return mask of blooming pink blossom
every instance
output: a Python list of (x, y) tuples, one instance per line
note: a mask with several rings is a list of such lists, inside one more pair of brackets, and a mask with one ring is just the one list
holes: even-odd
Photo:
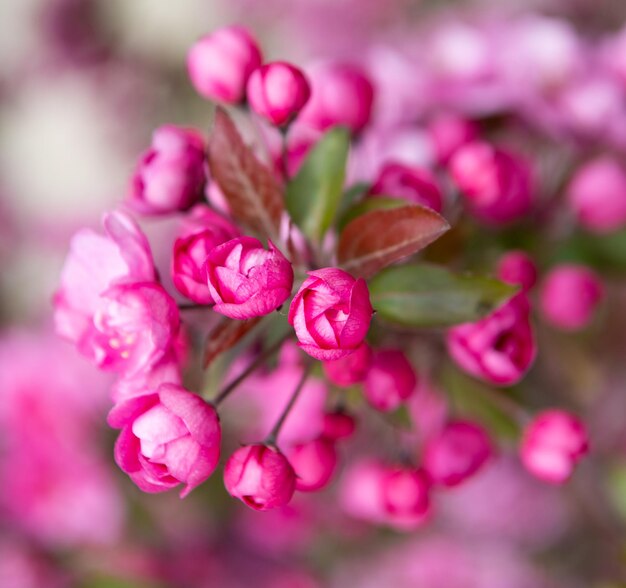
[(371, 363), (372, 355), (371, 349), (366, 343), (362, 343), (353, 353), (336, 360), (323, 361), (323, 366), (324, 372), (329, 381), (340, 387), (349, 387), (365, 380)]
[(172, 125), (164, 125), (154, 131), (151, 146), (141, 157), (134, 172), (127, 201), (128, 205), (137, 212), (148, 215), (165, 214), (190, 208), (201, 197), (206, 179), (204, 142), (200, 134), (196, 130), (182, 128)]
[(234, 319), (245, 319), (268, 314), (281, 306), (290, 295), (293, 283), (293, 270), (291, 264), (270, 240), (268, 252), (257, 239), (245, 236), (233, 239), (213, 249), (206, 260), (206, 268), (209, 291), (215, 302), (214, 311)]
[(537, 268), (535, 263), (529, 255), (522, 251), (509, 251), (500, 258), (497, 267), (497, 277), (503, 281), (510, 284), (521, 286), (523, 290), (530, 290), (535, 284), (537, 280)]
[(321, 132), (335, 125), (342, 125), (347, 127), (355, 133), (360, 132), (370, 120), (374, 98), (374, 89), (371, 82), (359, 68), (345, 64), (324, 64), (311, 69), (309, 73), (312, 87), (311, 96), (298, 121)]
[(563, 264), (553, 268), (545, 277), (541, 286), (540, 297), (540, 305), (544, 318), (554, 326), (564, 330), (573, 331), (584, 328), (592, 319), (595, 311), (604, 294), (603, 286), (599, 278), (591, 269), (581, 265)]
[(369, 291), (364, 280), (354, 278), (345, 271), (335, 268), (324, 268), (309, 272), (310, 277), (306, 279), (292, 301), (289, 311), (288, 320), (294, 328), (301, 348), (314, 358), (322, 360), (335, 360), (347, 356), (360, 346), (367, 333), (373, 312), (369, 297)]
[(591, 161), (578, 169), (567, 189), (567, 198), (569, 206), (573, 210), (582, 226), (591, 231), (601, 233), (614, 231), (626, 225), (626, 170), (613, 158), (606, 156)]
[(321, 437), (312, 441), (297, 445), (287, 450), (286, 455), (295, 472), (296, 478), (296, 489), (302, 491), (318, 491), (329, 483), (337, 464), (337, 454), (334, 441)]
[(262, 56), (257, 44), (249, 32), (242, 27), (236, 26), (222, 28), (202, 38), (193, 45), (188, 54), (187, 60), (188, 72), (192, 83), (198, 93), (209, 99), (232, 104), (243, 102), (245, 96), (246, 86), (249, 76), (262, 64)]
[(110, 287), (116, 284), (130, 282), (145, 282), (154, 281), (156, 276), (151, 251), (146, 237), (130, 217), (120, 212), (112, 212), (103, 217), (104, 236), (88, 229), (81, 230), (72, 239), (70, 250), (61, 274), (61, 284), (54, 297), (55, 313), (55, 321), (57, 332), (67, 339), (81, 346), (94, 329), (93, 318), (101, 303), (101, 295)]
[(276, 449), (268, 446), (258, 444), (243, 447), (239, 449), (229, 458), (224, 471), (224, 481), (226, 489), (232, 496), (240, 499), (247, 505), (256, 510), (266, 510), (286, 505), (291, 499), (295, 490), (296, 478), (293, 468), (283, 454)]
[(219, 460), (221, 433), (218, 416), (214, 408), (196, 395), (177, 385), (163, 384), (153, 393), (124, 400), (113, 407), (108, 416), (109, 425), (122, 430), (115, 445), (115, 461), (142, 491), (153, 493), (166, 491), (182, 484), (186, 484), (180, 493), (181, 499), (203, 482), (213, 473)]
[(447, 344), (450, 355), (462, 369), (471, 375), (490, 383), (498, 385), (511, 385), (521, 380), (533, 363), (536, 353), (536, 344), (530, 320), (530, 304), (523, 294), (514, 297), (486, 317), (474, 323), (467, 323), (452, 328), (448, 331)]
[(334, 412), (329, 412), (324, 415), (323, 428), (323, 436), (328, 439), (334, 441), (347, 438), (353, 435), (356, 428), (356, 423), (354, 417), (343, 411), (336, 411)]
[(238, 236), (239, 232), (235, 226), (226, 219), (205, 206), (198, 205), (192, 212), (192, 216), (185, 224), (181, 235), (174, 243), (171, 266), (172, 279), (175, 286), (181, 294), (199, 304), (210, 304), (214, 302), (209, 290), (206, 277), (205, 262), (210, 251), (215, 247)]
[(265, 65), (254, 71), (250, 77), (247, 88), (248, 100), (253, 110), (276, 126), (284, 126), (289, 124), (299, 113), (309, 99), (311, 92), (309, 82), (301, 70), (286, 62), (274, 62)]
[(529, 211), (532, 201), (532, 189), (531, 172), (527, 163), (518, 156), (483, 142), (474, 142), (464, 146), (456, 152), (450, 161), (449, 168), (453, 179), (465, 199), (472, 214), (485, 222), (499, 224), (519, 219)]
[(411, 167), (398, 163), (387, 163), (380, 171), (377, 178), (369, 191), (369, 195), (393, 197), (405, 199), (409, 203), (428, 207), (441, 213), (443, 196), (434, 176), (426, 169), (413, 166)]
[(449, 423), (440, 433), (429, 440), (426, 445), (423, 456), (423, 465), (433, 483), (449, 487), (458, 485), (476, 473), (492, 455), (492, 445), (489, 437), (485, 430), (475, 423), (467, 421), (455, 421)]
[(563, 483), (571, 477), (576, 464), (588, 451), (588, 437), (584, 424), (575, 416), (565, 411), (553, 409), (544, 411), (535, 417), (525, 430), (520, 450), (522, 461), (527, 470), (540, 479), (557, 484)]
[(396, 409), (407, 399), (412, 395), (417, 384), (417, 375), (410, 362), (402, 351), (394, 349), (382, 349), (374, 352), (370, 367), (364, 385), (364, 396), (373, 407), (383, 412), (388, 412)]

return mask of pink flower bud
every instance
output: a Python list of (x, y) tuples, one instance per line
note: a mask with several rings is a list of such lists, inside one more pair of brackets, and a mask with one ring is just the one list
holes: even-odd
[(362, 343), (354, 352), (346, 356), (336, 360), (324, 361), (323, 366), (324, 372), (329, 381), (340, 387), (349, 387), (353, 385), (364, 381), (370, 366), (372, 356), (372, 352), (367, 343)]
[(332, 441), (348, 438), (353, 435), (356, 427), (355, 419), (348, 413), (340, 411), (326, 413), (324, 416), (322, 436)]
[(423, 459), (424, 468), (434, 483), (449, 487), (456, 486), (475, 474), (492, 455), (492, 446), (489, 436), (483, 428), (474, 423), (463, 421), (458, 421), (447, 424), (440, 434), (430, 439), (424, 450)]
[(153, 281), (156, 276), (153, 259), (147, 239), (133, 220), (128, 216), (119, 212), (113, 212), (104, 216), (103, 222), (105, 237), (89, 229), (82, 230), (73, 237), (69, 253), (62, 270), (60, 286), (54, 297), (56, 330), (59, 334), (71, 341), (78, 344), (85, 339), (93, 328), (93, 317), (100, 304), (100, 296), (112, 285), (116, 283), (136, 281), (141, 282)]
[(440, 116), (431, 122), (428, 129), (435, 148), (438, 160), (442, 164), (447, 164), (452, 156), (462, 147), (466, 144), (477, 140), (479, 136), (479, 130), (476, 124), (468, 120), (450, 114)]
[(374, 196), (385, 196), (405, 199), (411, 204), (426, 206), (438, 212), (442, 211), (442, 194), (432, 173), (425, 168), (412, 167), (397, 163), (387, 163), (381, 170), (376, 180), (368, 193)]
[(570, 413), (560, 410), (548, 410), (541, 413), (529, 424), (524, 432), (520, 450), (522, 461), (527, 470), (540, 479), (557, 484), (563, 483), (571, 477), (576, 464), (588, 451), (588, 437), (585, 427), (581, 421)]
[(187, 61), (188, 71), (192, 84), (199, 94), (208, 99), (231, 104), (244, 102), (247, 80), (254, 70), (261, 66), (262, 60), (262, 55), (255, 41), (247, 30), (238, 26), (231, 26), (222, 28), (202, 38), (193, 45), (188, 54)]
[(393, 349), (383, 349), (374, 352), (370, 368), (364, 386), (364, 395), (370, 405), (380, 411), (385, 412), (393, 411), (412, 395), (417, 384), (417, 376), (410, 362), (402, 351)]
[(603, 297), (603, 286), (598, 276), (590, 269), (584, 266), (571, 264), (564, 264), (554, 267), (543, 280), (540, 293), (540, 301), (541, 309), (545, 319), (554, 326), (564, 330), (573, 331), (584, 328), (592, 319), (595, 309)]
[(366, 283), (362, 278), (357, 280), (345, 271), (335, 268), (325, 268), (309, 272), (310, 277), (306, 279), (292, 301), (289, 311), (288, 320), (295, 330), (300, 346), (306, 353), (319, 360), (334, 360), (347, 356), (360, 346), (368, 331), (373, 312)]
[(209, 254), (206, 260), (206, 269), (209, 291), (215, 302), (215, 311), (231, 318), (240, 320), (265, 315), (279, 308), (291, 294), (294, 274), (291, 264), (270, 240), (269, 251), (264, 249), (260, 241), (249, 236), (236, 238), (214, 248)]
[(201, 198), (206, 178), (204, 144), (201, 135), (194, 130), (185, 129), (171, 125), (163, 125), (154, 132), (150, 148), (141, 156), (133, 176), (127, 202), (132, 209), (139, 213), (150, 215), (165, 214), (188, 208)]
[(531, 173), (528, 164), (517, 156), (483, 142), (475, 142), (466, 145), (457, 151), (450, 161), (450, 173), (468, 204), (470, 211), (479, 219), (489, 223), (504, 223), (518, 219), (530, 210), (532, 196)]
[(182, 483), (186, 485), (180, 495), (182, 499), (194, 488), (203, 482), (214, 472), (219, 460), (221, 434), (218, 416), (214, 408), (197, 395), (175, 385), (162, 384), (155, 393), (131, 398), (116, 405), (109, 414), (108, 421), (111, 427), (122, 429), (115, 446), (115, 459), (120, 468), (129, 475), (135, 484), (145, 492), (154, 493), (166, 491)]
[(477, 322), (464, 324), (451, 328), (448, 332), (447, 341), (448, 351), (459, 367), (471, 375), (492, 384), (507, 386), (518, 383), (530, 368), (536, 355), (536, 345), (530, 319), (530, 305), (525, 296), (520, 294), (514, 297), (491, 314)]
[(329, 483), (337, 465), (337, 454), (334, 442), (322, 437), (311, 441), (297, 445), (287, 452), (288, 459), (295, 472), (296, 478), (296, 489), (302, 491), (316, 491), (321, 489)]
[(310, 73), (312, 90), (311, 97), (301, 114), (299, 121), (321, 132), (333, 126), (342, 125), (347, 127), (357, 134), (370, 120), (374, 96), (374, 89), (370, 81), (359, 68), (353, 66), (341, 64), (328, 64), (313, 69)]
[(501, 280), (509, 284), (521, 286), (523, 290), (530, 290), (535, 284), (537, 280), (537, 269), (535, 263), (529, 255), (522, 251), (510, 251), (503, 255), (498, 262), (497, 271), (497, 277)]
[(250, 507), (256, 510), (267, 510), (288, 504), (292, 497), (295, 489), (296, 477), (292, 467), (282, 453), (273, 448), (261, 444), (242, 447), (232, 455), (225, 466), (224, 481), (226, 489), (233, 497), (238, 498)]
[(254, 71), (250, 77), (247, 88), (249, 104), (255, 112), (277, 126), (284, 126), (289, 124), (299, 113), (309, 99), (311, 92), (308, 80), (304, 75), (301, 70), (285, 62), (274, 62), (265, 65)]
[(576, 215), (581, 225), (591, 231), (600, 233), (614, 231), (626, 225), (626, 170), (614, 159), (608, 156), (598, 158), (585, 164), (575, 174), (567, 190), (567, 197), (569, 205)]
[(200, 304), (210, 304), (214, 302), (209, 290), (206, 277), (205, 262), (211, 250), (215, 247), (238, 236), (238, 231), (234, 225), (207, 207), (202, 207), (207, 209), (202, 218), (196, 217), (185, 229), (184, 234), (174, 242), (171, 271), (173, 282), (178, 291), (188, 298)]
[(170, 295), (158, 283), (130, 283), (111, 287), (102, 295), (93, 320), (94, 327), (80, 344), (78, 348), (101, 368), (121, 372), (130, 377), (140, 371), (149, 369), (171, 353), (175, 344), (180, 322), (177, 305)]

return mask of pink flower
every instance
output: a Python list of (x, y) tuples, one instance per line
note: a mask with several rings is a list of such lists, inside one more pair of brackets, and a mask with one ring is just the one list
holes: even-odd
[(292, 301), (289, 311), (288, 320), (295, 330), (300, 346), (306, 353), (319, 360), (335, 360), (347, 356), (360, 346), (367, 333), (373, 312), (369, 297), (369, 291), (364, 280), (354, 278), (345, 271), (335, 268), (324, 268), (309, 272), (310, 277), (306, 279)]
[(238, 498), (250, 507), (256, 510), (267, 510), (288, 504), (292, 497), (295, 489), (296, 477), (293, 469), (284, 455), (274, 448), (258, 444), (243, 447), (237, 450), (230, 458), (225, 466), (224, 481), (226, 489), (233, 497)]
[(299, 113), (309, 99), (311, 92), (309, 82), (301, 70), (286, 62), (274, 62), (265, 65), (254, 71), (250, 77), (247, 88), (248, 100), (253, 110), (273, 124), (281, 127), (289, 124)]
[(425, 522), (429, 506), (429, 481), (423, 471), (411, 468), (391, 467), (375, 461), (364, 460), (353, 464), (345, 474), (340, 490), (340, 502), (344, 510), (351, 516), (377, 524), (384, 524), (402, 530), (411, 530)]
[(466, 145), (457, 151), (450, 161), (449, 166), (451, 175), (466, 200), (472, 214), (485, 222), (498, 224), (513, 221), (526, 214), (530, 210), (532, 199), (532, 181), (530, 169), (526, 162), (517, 156), (483, 142), (475, 142)]
[(238, 26), (231, 26), (222, 28), (202, 38), (193, 45), (188, 54), (187, 60), (188, 72), (192, 83), (197, 92), (207, 99), (233, 104), (243, 102), (245, 98), (246, 85), (249, 77), (255, 69), (261, 66), (262, 56), (256, 42), (247, 30)]
[(121, 429), (115, 448), (115, 459), (120, 468), (127, 473), (136, 485), (145, 492), (154, 493), (166, 491), (183, 483), (184, 487), (180, 494), (182, 498), (208, 478), (216, 468), (219, 459), (221, 434), (218, 416), (214, 408), (200, 397), (177, 385), (163, 384), (153, 393), (135, 397), (118, 403), (109, 414), (108, 421), (110, 426)]
[(551, 324), (563, 330), (572, 331), (582, 329), (592, 320), (594, 312), (604, 295), (602, 283), (597, 275), (590, 269), (582, 265), (562, 264), (552, 269), (543, 280), (540, 293), (540, 306), (545, 319)]
[(200, 134), (194, 130), (177, 127), (173, 125), (164, 125), (154, 131), (151, 146), (141, 157), (133, 175), (127, 203), (136, 212), (148, 215), (166, 214), (187, 209), (201, 198), (206, 180), (204, 143)]
[(151, 367), (169, 354), (172, 350), (179, 327), (179, 312), (175, 302), (158, 283), (143, 283), (121, 284), (110, 288), (102, 295), (93, 320), (93, 328), (80, 346), (81, 352), (102, 368), (124, 373), (130, 375)]
[(565, 411), (553, 409), (540, 413), (525, 429), (520, 449), (522, 461), (527, 470), (540, 479), (557, 484), (565, 483), (571, 476), (576, 464), (588, 451), (588, 437), (585, 427), (582, 422), (573, 415)]
[(533, 363), (536, 353), (536, 345), (530, 319), (530, 305), (525, 296), (520, 294), (511, 299), (488, 316), (474, 323), (467, 323), (452, 328), (448, 331), (447, 344), (450, 355), (463, 370), (473, 376), (493, 384), (506, 386), (514, 384), (521, 380)]
[(294, 446), (287, 451), (287, 457), (295, 472), (296, 478), (296, 489), (302, 491), (318, 491), (327, 485), (331, 479), (337, 464), (337, 454), (334, 442), (324, 437), (321, 437), (312, 441)]
[(443, 196), (434, 176), (427, 169), (396, 163), (387, 163), (380, 171), (378, 176), (368, 194), (375, 196), (385, 196), (405, 199), (409, 203), (428, 207), (441, 213)]
[(588, 162), (577, 171), (567, 189), (567, 198), (569, 206), (573, 210), (582, 226), (593, 232), (602, 233), (618, 230), (626, 224), (626, 170), (613, 158), (606, 156)]
[(323, 426), (323, 431), (322, 435), (329, 440), (334, 441), (351, 437), (353, 435), (356, 428), (356, 423), (354, 417), (347, 413), (342, 411), (336, 411), (334, 412), (329, 412), (324, 415)]
[(417, 384), (417, 376), (410, 362), (402, 351), (393, 349), (375, 350), (364, 385), (364, 395), (370, 405), (380, 411), (385, 412), (393, 411), (412, 395)]
[(310, 76), (312, 88), (311, 97), (301, 114), (299, 121), (306, 125), (322, 132), (335, 125), (342, 125), (347, 127), (354, 133), (360, 132), (370, 120), (374, 96), (374, 89), (371, 82), (359, 68), (344, 64), (327, 64), (312, 69)]
[(151, 251), (146, 237), (130, 217), (120, 212), (113, 212), (104, 216), (103, 222), (105, 237), (89, 229), (80, 230), (72, 239), (69, 253), (61, 274), (61, 284), (54, 297), (56, 330), (62, 336), (80, 346), (83, 340), (88, 337), (93, 329), (93, 318), (100, 304), (100, 297), (110, 286), (120, 283), (154, 281), (156, 276)]
[(281, 306), (290, 295), (293, 284), (293, 270), (291, 264), (279, 250), (269, 240), (269, 251), (265, 250), (259, 240), (246, 236), (233, 239), (213, 249), (206, 260), (206, 268), (209, 291), (215, 302), (214, 311), (234, 319), (245, 319), (268, 314)]
[(431, 122), (428, 129), (435, 148), (438, 160), (442, 164), (447, 164), (453, 155), (462, 147), (466, 144), (477, 140), (479, 135), (479, 130), (477, 125), (469, 120), (463, 119), (451, 114), (439, 116)]
[(497, 277), (507, 283), (521, 286), (523, 290), (530, 290), (535, 284), (537, 280), (537, 270), (536, 265), (530, 256), (522, 251), (509, 251), (500, 258), (497, 268)]
[(423, 459), (424, 468), (430, 477), (433, 483), (449, 487), (455, 486), (463, 482), (476, 473), (492, 455), (492, 446), (488, 435), (484, 429), (477, 424), (467, 421), (449, 422), (446, 427), (437, 435), (429, 440), (424, 450)]
[(207, 207), (202, 206), (190, 221), (186, 223), (183, 234), (174, 242), (171, 270), (173, 282), (178, 291), (188, 298), (199, 304), (210, 304), (214, 302), (213, 298), (210, 293), (206, 278), (205, 263), (210, 251), (215, 247), (238, 236), (238, 229), (224, 218)]
[(362, 343), (353, 353), (336, 360), (323, 361), (323, 366), (324, 372), (329, 381), (340, 387), (349, 387), (353, 385), (364, 381), (366, 377), (371, 364), (372, 354), (370, 347), (366, 343)]

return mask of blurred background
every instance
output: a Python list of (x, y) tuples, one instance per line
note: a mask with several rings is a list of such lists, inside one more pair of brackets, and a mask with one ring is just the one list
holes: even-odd
[[(369, 73), (377, 89), (374, 120), (362, 142), (354, 177), (372, 180), (370, 165), (386, 150), (401, 149), (412, 161), (427, 164), (433, 160), (433, 145), (422, 123), (442, 108), (481, 122), (534, 156), (544, 186), (558, 183), (562, 168), (574, 160), (606, 152), (623, 161), (626, 157), (626, 3), (622, 0), (177, 0), (1, 0), (0, 5), (0, 509), (0, 588), (55, 587), (114, 588), (200, 587), (315, 588), (319, 587), (514, 588), (617, 588), (626, 586), (626, 399), (625, 230), (595, 238), (572, 232), (538, 252), (538, 264), (569, 258), (591, 264), (606, 277), (610, 297), (600, 321), (582, 335), (568, 336), (539, 326), (540, 357), (529, 395), (550, 394), (580, 412), (591, 428), (594, 454), (567, 488), (554, 488), (529, 478), (515, 458), (514, 444), (472, 481), (441, 499), (434, 522), (410, 535), (378, 529), (350, 520), (339, 508), (335, 484), (320, 494), (299, 496), (286, 510), (258, 514), (227, 498), (219, 475), (182, 502), (177, 495), (143, 495), (116, 467), (112, 459), (113, 434), (105, 425), (110, 381), (52, 333), (50, 304), (71, 235), (82, 226), (98, 227), (101, 213), (120, 204), (139, 153), (148, 145), (153, 128), (168, 122), (207, 129), (213, 107), (194, 92), (185, 69), (186, 51), (201, 35), (226, 24), (243, 23), (258, 37), (267, 59), (287, 59), (303, 66), (330, 58), (358, 63)], [(510, 245), (536, 247), (527, 227), (492, 237), (498, 248)], [(476, 233), (468, 246), (467, 266), (485, 264), (470, 253), (487, 246)], [(161, 234), (160, 221), (148, 221), (144, 227), (150, 236)]]

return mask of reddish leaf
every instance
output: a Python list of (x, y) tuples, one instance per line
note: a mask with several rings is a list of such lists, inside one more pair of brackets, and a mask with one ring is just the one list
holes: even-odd
[(277, 238), (282, 213), (284, 209), (284, 201), (282, 192), (271, 170), (257, 159), (253, 152), (244, 142), (231, 119), (223, 109), (218, 107), (216, 111), (214, 125), (208, 143), (208, 161), (212, 177), (218, 184), (228, 203), (233, 217), (238, 221), (267, 237)]
[(220, 354), (230, 349), (235, 345), (260, 322), (261, 317), (257, 317), (241, 321), (229, 319), (224, 319), (208, 334), (205, 345), (204, 356), (204, 366), (205, 368)]
[(347, 224), (340, 236), (338, 251), (339, 262), (345, 270), (358, 277), (370, 277), (385, 267), (403, 258), (413, 254), (430, 244), (450, 228), (446, 220), (431, 209), (415, 205), (408, 205), (397, 208), (373, 210), (358, 217)]

